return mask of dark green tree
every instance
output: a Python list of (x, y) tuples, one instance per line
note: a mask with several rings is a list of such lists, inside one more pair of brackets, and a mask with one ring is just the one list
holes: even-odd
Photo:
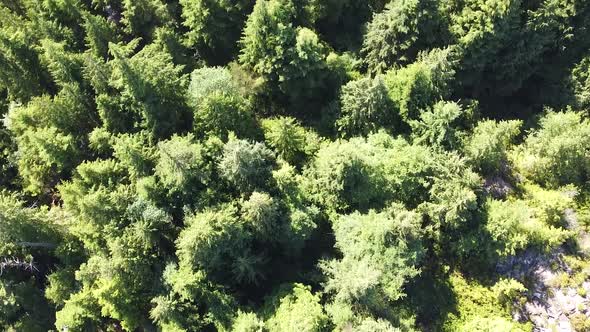
[(582, 110), (590, 108), (590, 57), (585, 58), (581, 61), (573, 68), (570, 79), (575, 100), (576, 107)]
[(64, 239), (64, 232), (58, 225), (58, 213), (49, 212), (46, 208), (41, 209), (25, 207), (25, 203), (15, 195), (0, 191), (0, 258), (0, 270), (2, 274), (0, 281), (0, 328), (7, 331), (42, 331), (52, 324), (55, 318), (55, 311), (44, 296), (42, 289), (45, 274), (58, 262), (59, 252)]
[(330, 212), (349, 212), (357, 209), (363, 211), (373, 207), (379, 207), (385, 199), (383, 174), (378, 171), (378, 155), (381, 151), (367, 142), (362, 138), (353, 138), (347, 141), (341, 140), (324, 145), (317, 151), (317, 156), (304, 171), (302, 183), (306, 196), (314, 202), (322, 206)]
[(0, 14), (3, 18), (0, 24), (0, 87), (7, 90), (9, 99), (23, 102), (27, 102), (30, 98), (41, 94), (48, 89), (52, 90), (47, 72), (41, 65), (38, 51), (34, 47), (38, 39), (35, 37), (34, 30), (25, 18), (14, 13), (8, 8), (0, 4)]
[(199, 55), (205, 59), (209, 65), (223, 65), (232, 60), (237, 53), (238, 49), (238, 44), (244, 24), (248, 15), (252, 9), (255, 1), (249, 0), (242, 0), (229, 2), (217, 0), (179, 0), (182, 7), (182, 12), (183, 24), (188, 30), (186, 33), (187, 43), (198, 51)]
[(203, 99), (194, 113), (194, 120), (193, 130), (196, 135), (203, 137), (216, 136), (227, 140), (230, 131), (240, 138), (256, 138), (258, 131), (258, 125), (247, 100), (238, 94), (231, 94), (218, 91), (210, 94)]
[(168, 4), (161, 0), (120, 0), (118, 5), (120, 6), (120, 21), (123, 25), (125, 32), (130, 35), (145, 38), (149, 40), (153, 37), (153, 33), (158, 26), (175, 25)]
[(412, 0), (396, 0), (388, 3), (384, 11), (375, 14), (367, 27), (367, 31), (364, 37), (362, 50), (364, 61), (371, 73), (383, 73), (393, 66), (408, 64), (414, 61), (419, 51), (424, 51), (441, 44), (446, 37), (442, 27), (442, 23), (438, 15), (437, 1), (428, 0), (424, 1)]
[(363, 2), (348, 0), (330, 0), (326, 1), (314, 0), (309, 3), (310, 16), (319, 34), (335, 48), (339, 51), (351, 50), (355, 51), (361, 48), (363, 34), (365, 25), (371, 18), (373, 14), (382, 11), (387, 1), (379, 0), (361, 1)]
[(111, 21), (101, 16), (86, 13), (84, 16), (84, 27), (86, 31), (85, 41), (86, 45), (93, 55), (100, 58), (105, 59), (108, 57), (109, 51), (108, 42), (118, 42), (119, 38), (117, 34), (116, 25)]
[(32, 99), (29, 103), (23, 106), (12, 108), (7, 116), (6, 126), (14, 134), (17, 147), (17, 156), (20, 174), (23, 179), (26, 190), (36, 194), (46, 193), (60, 181), (62, 177), (67, 177), (73, 168), (80, 162), (82, 157), (82, 143), (96, 118), (89, 108), (87, 97), (77, 85), (65, 84), (59, 94), (52, 98), (46, 95)]
[(198, 202), (201, 192), (213, 184), (212, 175), (214, 166), (208, 159), (205, 147), (195, 142), (192, 135), (182, 137), (178, 136), (173, 136), (170, 140), (159, 142), (157, 151), (158, 157), (155, 167), (155, 175), (159, 180), (159, 184), (168, 191), (176, 201), (171, 204), (178, 205), (181, 209), (183, 204), (187, 204), (193, 202)]
[(268, 330), (285, 332), (296, 331), (302, 331), (311, 332), (322, 331), (328, 326), (328, 317), (321, 306), (319, 294), (313, 294), (310, 287), (299, 284), (287, 285), (280, 288), (276, 295), (266, 303), (267, 310), (273, 313), (264, 325)]
[(113, 132), (136, 131), (142, 129), (150, 131), (154, 138), (167, 138), (175, 132), (181, 132), (188, 129), (190, 124), (190, 118), (185, 93), (188, 84), (187, 78), (182, 72), (182, 67), (174, 65), (170, 54), (161, 50), (154, 44), (146, 46), (138, 52), (133, 54), (136, 44), (132, 43), (124, 47), (114, 44), (109, 44), (109, 49), (114, 58), (106, 64), (111, 66), (112, 70), (109, 80), (110, 92), (97, 96), (97, 103), (101, 119), (108, 129)]

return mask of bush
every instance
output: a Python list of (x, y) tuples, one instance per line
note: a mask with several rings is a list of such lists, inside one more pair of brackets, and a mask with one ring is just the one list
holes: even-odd
[(590, 146), (590, 121), (578, 113), (570, 111), (562, 112), (550, 112), (549, 112), (539, 120), (539, 128), (528, 135), (523, 145), (518, 148), (512, 156), (515, 164), (525, 177), (530, 178), (543, 185), (554, 187), (567, 184), (580, 184), (587, 180), (590, 169), (590, 160), (588, 156), (588, 146)]
[(519, 135), (522, 122), (517, 120), (496, 122), (492, 120), (485, 120), (478, 123), (470, 136), (465, 139), (463, 151), (475, 169), (485, 174), (495, 174), (502, 173), (508, 164), (508, 154), (514, 140)]

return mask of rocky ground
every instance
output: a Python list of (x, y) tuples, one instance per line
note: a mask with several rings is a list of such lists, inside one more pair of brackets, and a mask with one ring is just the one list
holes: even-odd
[[(514, 319), (522, 322), (529, 321), (534, 325), (533, 331), (539, 332), (568, 331), (590, 331), (590, 264), (566, 254), (563, 248), (550, 253), (541, 253), (533, 250), (529, 250), (516, 256), (508, 258), (497, 266), (498, 272), (508, 277), (516, 279), (525, 285), (529, 291), (525, 301), (516, 306), (514, 314)], [(590, 235), (578, 229), (574, 215), (566, 213), (570, 229), (578, 230), (578, 244), (590, 243)]]

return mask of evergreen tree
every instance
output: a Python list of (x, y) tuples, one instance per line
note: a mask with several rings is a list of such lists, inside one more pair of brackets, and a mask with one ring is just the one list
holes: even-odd
[(267, 148), (264, 144), (259, 142), (253, 143), (248, 141), (235, 139), (231, 139), (224, 145), (222, 158), (217, 166), (222, 178), (226, 180), (241, 192), (248, 192), (260, 188), (266, 188), (269, 184), (268, 182), (271, 177), (271, 172), (274, 166), (275, 157), (273, 152)]
[(373, 79), (369, 78), (364, 78), (350, 82), (342, 87), (341, 98), (341, 116), (336, 122), (339, 132), (344, 136), (348, 136), (365, 135), (381, 127), (394, 131), (398, 126), (399, 119), (393, 104), (389, 97), (384, 83), (382, 78), (379, 76)]
[(296, 25), (303, 18), (299, 15), (300, 7), (296, 3), (290, 0), (259, 0), (256, 4), (246, 24), (241, 42), (242, 48), (239, 61), (261, 78), (266, 86), (266, 93), (272, 98), (276, 98), (280, 105), (290, 105), (296, 109), (313, 100), (325, 90), (327, 77), (326, 58), (328, 54), (328, 49), (319, 39), (315, 32), (308, 28)]
[(188, 44), (197, 49), (200, 55), (207, 60), (207, 64), (218, 65), (222, 65), (227, 63), (234, 57), (237, 52), (237, 43), (248, 14), (252, 9), (254, 1), (250, 0), (242, 0), (230, 2), (215, 0), (181, 0), (183, 23), (188, 29), (186, 36)]
[(175, 132), (181, 132), (188, 129), (187, 122), (190, 123), (184, 92), (187, 86), (187, 78), (182, 73), (182, 67), (174, 65), (170, 55), (157, 48), (155, 44), (146, 46), (138, 52), (132, 55), (135, 44), (131, 44), (125, 47), (114, 44), (109, 44), (109, 49), (113, 56), (113, 60), (107, 63), (113, 68), (108, 84), (112, 89), (112, 93), (97, 96), (97, 102), (101, 119), (109, 130), (114, 132), (144, 129), (150, 131), (154, 138), (165, 138), (171, 136)]
[(363, 48), (364, 60), (370, 72), (375, 73), (383, 73), (393, 66), (412, 63), (419, 52), (436, 46), (437, 40), (444, 40), (446, 37), (441, 25), (436, 1), (396, 0), (388, 3), (384, 11), (376, 14), (368, 25), (366, 34), (363, 41)]
[(397, 313), (386, 305), (388, 301), (394, 301), (404, 296), (403, 285), (407, 280), (417, 275), (419, 271), (415, 267), (420, 258), (422, 249), (420, 243), (419, 216), (413, 212), (405, 211), (401, 205), (394, 204), (387, 211), (378, 214), (372, 211), (365, 215), (355, 214), (344, 216), (335, 225), (336, 246), (342, 254), (342, 259), (323, 262), (322, 267), (328, 277), (325, 290), (333, 294), (333, 307), (331, 313), (336, 324), (341, 327), (350, 324), (356, 325), (365, 316), (377, 315), (389, 320), (395, 319)]
[[(571, 324), (571, 330), (587, 330), (590, 233), (590, 124), (586, 115), (590, 97), (590, 2), (583, 0), (367, 0), (176, 0), (0, 0), (0, 323), (1, 331), (352, 331), (533, 331)], [(571, 298), (559, 319), (543, 312)], [(541, 298), (549, 308), (536, 305)]]
[(454, 59), (455, 55), (455, 50), (451, 48), (442, 50), (436, 49), (424, 55), (417, 61), (403, 68), (390, 70), (385, 76), (384, 81), (389, 93), (389, 97), (393, 102), (402, 119), (408, 123), (419, 118), (421, 112), (432, 106), (437, 102), (447, 97), (451, 94), (452, 90), (450, 83), (455, 74), (455, 63)]

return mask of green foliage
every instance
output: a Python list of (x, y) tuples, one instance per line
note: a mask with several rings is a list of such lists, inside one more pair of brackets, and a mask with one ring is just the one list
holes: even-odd
[(518, 169), (524, 175), (542, 184), (554, 187), (570, 183), (581, 183), (587, 179), (590, 168), (588, 156), (588, 146), (590, 146), (590, 122), (579, 113), (568, 111), (566, 112), (550, 112), (540, 119), (539, 129), (530, 133), (523, 144), (516, 151), (512, 157)]
[(157, 26), (169, 24), (171, 20), (171, 14), (167, 4), (160, 0), (122, 0), (120, 5), (122, 10), (121, 24), (122, 22), (126, 33), (149, 38)]
[(431, 51), (419, 57), (417, 61), (399, 69), (393, 69), (387, 72), (384, 80), (388, 90), (389, 96), (393, 102), (402, 119), (407, 122), (418, 119), (421, 112), (448, 96), (451, 93), (449, 85), (455, 74), (454, 55), (455, 50), (448, 48), (443, 50), (437, 49)]
[(584, 58), (573, 68), (570, 79), (576, 103), (576, 107), (582, 110), (590, 108), (590, 58)]
[(590, 327), (590, 321), (584, 314), (580, 313), (575, 313), (577, 314), (572, 315), (571, 322), (573, 328), (577, 331), (587, 331)]
[(268, 181), (271, 176), (271, 171), (273, 170), (275, 158), (274, 153), (263, 144), (258, 142), (254, 143), (244, 140), (240, 140), (231, 138), (223, 147), (223, 154), (218, 165), (218, 169), (221, 177), (233, 185), (237, 189), (242, 192), (247, 192), (252, 191), (258, 188), (264, 188), (268, 185)]
[[(226, 205), (223, 209), (207, 211), (195, 215), (184, 221), (189, 226), (181, 232), (177, 241), (177, 252), (181, 266), (186, 265), (194, 269), (202, 270), (218, 280), (241, 273), (240, 267), (241, 259), (247, 254), (244, 250), (248, 247), (249, 235), (244, 226), (237, 218), (235, 208)], [(227, 264), (230, 264), (231, 268), (227, 270)]]
[(292, 1), (287, 0), (283, 1), (276, 0), (274, 1), (257, 1), (252, 13), (248, 19), (241, 42), (243, 46), (242, 52), (240, 55), (240, 61), (252, 68), (254, 72), (264, 76), (266, 80), (273, 81), (277, 81), (280, 76), (284, 76), (278, 70), (282, 69), (282, 64), (286, 59), (288, 55), (289, 47), (295, 44), (297, 33), (296, 29), (292, 26), (296, 13), (296, 8)]
[(313, 30), (306, 28), (301, 28), (297, 30), (294, 48), (291, 51), (293, 54), (288, 66), (285, 70), (286, 81), (280, 89), (287, 92), (293, 101), (297, 101), (299, 98), (310, 99), (315, 97), (314, 93), (320, 92), (325, 83), (323, 82), (326, 78), (326, 65), (325, 61), (328, 54), (328, 49), (319, 38)]
[(548, 220), (543, 220), (546, 212), (529, 206), (526, 201), (519, 200), (509, 201), (488, 200), (486, 204), (487, 214), (487, 221), (485, 228), (495, 243), (496, 251), (500, 256), (514, 255), (520, 250), (527, 248), (530, 245), (537, 245), (543, 248), (550, 248), (559, 246), (572, 234), (565, 229), (548, 224)]
[(266, 305), (272, 308), (272, 316), (266, 321), (265, 326), (269, 331), (286, 332), (304, 331), (308, 332), (323, 331), (328, 323), (328, 318), (323, 309), (320, 303), (320, 298), (319, 294), (312, 294), (309, 286), (305, 286), (301, 284), (296, 284), (283, 287)]
[(449, 150), (453, 150), (457, 149), (464, 134), (461, 129), (463, 123), (468, 121), (471, 117), (468, 110), (463, 110), (460, 104), (453, 102), (438, 102), (433, 107), (431, 111), (427, 111), (420, 114), (420, 120), (412, 123), (412, 133), (414, 137), (414, 142), (418, 144), (424, 144), (436, 147), (441, 147)]
[(537, 72), (542, 71), (543, 61), (553, 61), (552, 56), (561, 48), (572, 43), (576, 24), (571, 23), (576, 15), (576, 2), (551, 1), (535, 2), (504, 0), (492, 1), (484, 6), (477, 0), (453, 1), (444, 6), (450, 21), (449, 29), (461, 47), (463, 55), (458, 75), (466, 89), (473, 89), (473, 96), (486, 96), (492, 91), (498, 95), (505, 96), (527, 87), (522, 85)]
[[(511, 307), (503, 306), (504, 296), (507, 294), (511, 295), (512, 299), (523, 293), (526, 289), (521, 284), (514, 280), (501, 280), (492, 287), (486, 287), (474, 281), (469, 281), (459, 274), (455, 273), (449, 278), (454, 291), (457, 296), (457, 310), (444, 325), (444, 331), (517, 331), (522, 332), (531, 331), (532, 327), (530, 323), (520, 323), (512, 321), (511, 312)], [(507, 293), (501, 290), (509, 290)]]
[(500, 172), (508, 162), (508, 152), (515, 137), (519, 135), (522, 122), (517, 120), (496, 122), (492, 120), (485, 120), (478, 123), (469, 137), (465, 139), (465, 143), (463, 149), (465, 154), (474, 168), (480, 171), (484, 174), (492, 174)]
[(386, 88), (381, 77), (378, 76), (373, 79), (369, 78), (362, 78), (358, 80), (351, 81), (342, 87), (341, 98), (341, 116), (336, 122), (337, 127), (342, 136), (349, 136), (366, 135), (381, 127), (389, 129), (393, 131), (398, 126), (397, 121), (398, 121), (393, 104), (389, 98)]
[(75, 292), (76, 288), (75, 278), (74, 271), (66, 269), (62, 269), (53, 273), (48, 276), (48, 285), (45, 291), (45, 297), (57, 306), (59, 307), (63, 306), (68, 299), (71, 294)]
[(372, 331), (377, 332), (395, 332), (400, 330), (392, 326), (388, 321), (380, 319), (376, 320), (370, 319), (365, 319), (356, 327), (357, 331), (366, 332)]
[(257, 123), (246, 100), (238, 95), (219, 92), (213, 92), (202, 100), (194, 114), (194, 121), (193, 130), (197, 135), (206, 137), (215, 136), (227, 139), (229, 132), (233, 132), (236, 136), (241, 137), (250, 138), (256, 136)]
[[(164, 271), (163, 278), (169, 294), (156, 297), (152, 301), (154, 307), (149, 314), (162, 330), (177, 331), (184, 331), (196, 328), (214, 328), (218, 330), (225, 330), (233, 317), (229, 317), (233, 306), (232, 299), (223, 293), (223, 291), (205, 279), (205, 275), (200, 271), (193, 271), (189, 268), (178, 268), (173, 265), (168, 265)], [(203, 315), (203, 309), (208, 310), (207, 314)], [(199, 298), (199, 302), (194, 301)]]
[[(140, 200), (133, 202), (129, 202), (123, 214), (124, 220), (110, 221), (99, 226), (108, 234), (105, 239), (105, 247), (95, 247), (97, 251), (76, 273), (76, 280), (82, 284), (82, 289), (67, 300), (63, 308), (58, 312), (56, 326), (60, 329), (65, 326), (76, 329), (81, 329), (89, 325), (100, 326), (100, 322), (92, 321), (96, 319), (97, 307), (103, 317), (110, 317), (118, 321), (125, 330), (132, 330), (140, 326), (148, 310), (149, 298), (145, 296), (153, 291), (150, 279), (155, 278), (155, 266), (157, 262), (158, 245), (165, 233), (170, 219), (165, 213), (146, 201)], [(79, 215), (95, 225), (100, 222), (96, 217)], [(85, 244), (91, 245), (92, 240), (87, 239)], [(127, 271), (136, 271), (138, 274), (131, 274)]]
[(108, 63), (112, 66), (112, 72), (108, 84), (117, 92), (113, 95), (102, 94), (97, 97), (97, 102), (101, 119), (109, 131), (118, 132), (134, 131), (140, 129), (149, 130), (154, 137), (169, 137), (173, 133), (187, 128), (188, 110), (184, 93), (187, 86), (187, 78), (182, 73), (182, 67), (174, 65), (169, 54), (162, 51), (154, 44), (145, 47), (135, 54), (131, 55), (134, 44), (129, 47), (124, 47), (110, 43), (109, 51), (115, 58)]
[(305, 247), (314, 234), (314, 232), (318, 227), (319, 211), (315, 206), (307, 207), (297, 206), (299, 207), (291, 207), (291, 210), (289, 214), (289, 222), (282, 236), (281, 243), (285, 248), (285, 255), (292, 257), (297, 257)]
[(437, 219), (457, 219), (463, 209), (471, 209), (476, 199), (472, 189), (480, 184), (477, 176), (467, 169), (463, 161), (454, 155), (439, 155), (426, 147), (408, 144), (404, 139), (395, 139), (381, 131), (365, 139), (355, 138), (345, 141), (341, 140), (324, 145), (318, 152), (316, 157), (305, 171), (302, 185), (310, 199), (323, 206), (330, 212), (366, 211), (371, 208), (382, 208), (386, 202), (397, 201), (416, 208), (421, 202), (428, 203), (425, 207)]
[(261, 78), (266, 86), (267, 93), (281, 102), (303, 107), (305, 102), (312, 100), (322, 93), (327, 80), (326, 59), (329, 50), (319, 39), (315, 32), (305, 27), (297, 26), (298, 18), (298, 8), (292, 0), (262, 0), (256, 2), (252, 13), (248, 18), (241, 41), (242, 47), (239, 61)]
[(15, 182), (16, 178), (17, 172), (16, 168), (12, 161), (13, 157), (13, 154), (16, 149), (15, 143), (8, 130), (4, 126), (4, 124), (0, 121), (0, 171), (3, 176), (0, 180), (0, 187), (5, 188), (9, 188), (13, 186)]
[(190, 82), (188, 90), (188, 98), (190, 106), (194, 109), (199, 109), (200, 105), (204, 99), (215, 92), (220, 92), (224, 95), (234, 95), (238, 93), (238, 88), (235, 82), (233, 81), (231, 72), (227, 68), (219, 67), (203, 67), (192, 72), (190, 76)]
[(240, 332), (260, 332), (264, 331), (264, 323), (257, 317), (255, 313), (246, 313), (239, 311), (237, 317), (234, 322), (233, 327), (233, 331)]
[(281, 168), (273, 172), (273, 180), (276, 182), (277, 186), (285, 196), (283, 201), (288, 209), (288, 223), (284, 226), (280, 241), (285, 248), (286, 256), (297, 257), (305, 246), (306, 242), (311, 238), (318, 226), (320, 218), (320, 210), (315, 206), (310, 204), (305, 196), (303, 191), (298, 182), (296, 171), (294, 167), (284, 163)]
[(41, 291), (35, 287), (35, 283), (30, 281), (16, 282), (5, 281), (5, 276), (0, 283), (0, 328), (6, 331), (25, 331), (38, 332), (45, 331), (47, 327), (52, 324), (53, 316), (53, 312), (46, 302)]
[[(485, 60), (494, 52), (499, 52), (502, 48), (510, 46), (511, 38), (510, 32), (520, 23), (519, 10), (521, 3), (520, 1), (503, 0), (493, 1), (489, 6), (481, 7), (479, 1), (474, 0), (462, 3), (458, 2), (452, 4), (458, 7), (456, 13), (450, 16), (451, 22), (450, 30), (456, 37), (464, 49), (465, 54), (462, 62), (466, 67), (479, 73), (484, 69), (486, 64)], [(476, 74), (470, 73), (471, 77), (480, 78)]]
[[(115, 183), (122, 180), (123, 169), (117, 167), (112, 160), (81, 164), (77, 169), (78, 176), (71, 182), (63, 184), (59, 189), (67, 209), (71, 213), (76, 217), (70, 227), (70, 231), (84, 243), (85, 248), (94, 252), (102, 252), (108, 239), (97, 237), (95, 233), (105, 231), (111, 227), (120, 227), (123, 222), (120, 217), (125, 211), (125, 204), (130, 201), (129, 194), (124, 186), (113, 188)], [(96, 183), (97, 188), (91, 188)]]
[(436, 3), (435, 1), (400, 0), (389, 2), (386, 6), (385, 10), (374, 15), (367, 27), (367, 31), (363, 41), (363, 49), (364, 61), (371, 73), (383, 73), (393, 66), (411, 63), (416, 57), (418, 52), (431, 47), (435, 42), (435, 35), (439, 38), (445, 38), (437, 29), (438, 21)]
[(130, 178), (135, 179), (140, 177), (149, 175), (154, 167), (155, 159), (155, 149), (149, 142), (149, 133), (145, 132), (141, 132), (134, 134), (124, 134), (113, 137), (110, 138), (114, 157), (120, 162), (120, 165), (127, 169)]
[[(333, 301), (351, 307), (352, 311), (361, 314), (377, 314), (391, 320), (397, 314), (387, 307), (387, 303), (404, 297), (403, 286), (406, 281), (416, 276), (420, 271), (415, 268), (423, 254), (420, 237), (420, 218), (418, 214), (405, 210), (400, 204), (394, 204), (385, 211), (380, 213), (370, 211), (366, 216), (357, 213), (343, 217), (334, 224), (336, 246), (342, 254), (342, 259), (338, 260), (324, 261), (321, 266), (329, 278), (325, 286), (325, 290), (333, 294)], [(348, 322), (336, 322), (340, 327)]]
[(392, 201), (399, 201), (409, 206), (415, 207), (419, 202), (427, 200), (428, 196), (428, 188), (430, 183), (427, 179), (431, 178), (434, 173), (433, 164), (435, 158), (429, 149), (421, 146), (408, 144), (405, 140), (399, 138), (394, 140), (390, 137), (379, 134), (370, 138), (382, 149), (375, 155), (379, 157), (381, 164), (378, 168), (385, 178), (386, 187), (381, 187), (381, 190), (390, 193)]
[(93, 322), (99, 321), (98, 313), (100, 310), (95, 298), (92, 297), (88, 290), (85, 292), (77, 293), (68, 299), (63, 309), (56, 313), (56, 327), (60, 329), (66, 328), (69, 330), (78, 331), (82, 331), (91, 327)]
[(237, 51), (237, 43), (247, 15), (252, 8), (254, 1), (248, 0), (244, 0), (229, 2), (217, 0), (181, 0), (183, 23), (188, 29), (186, 35), (188, 44), (197, 49), (200, 55), (206, 59), (208, 63), (221, 65), (230, 61)]
[(36, 40), (34, 31), (29, 24), (22, 24), (24, 18), (18, 15), (4, 5), (0, 5), (0, 14), (3, 18), (0, 28), (0, 88), (8, 90), (9, 99), (24, 102), (28, 101), (32, 97), (41, 94), (48, 86), (47, 74), (41, 65), (38, 52), (34, 48)]
[(571, 187), (560, 188), (560, 190), (550, 190), (544, 189), (536, 185), (528, 184), (530, 185), (523, 186), (526, 192), (525, 196), (533, 208), (535, 208), (537, 217), (545, 223), (554, 226), (564, 226), (564, 220), (566, 209), (573, 209), (574, 205), (574, 197), (576, 190), (575, 188)]
[(424, 211), (432, 223), (427, 227), (430, 235), (435, 242), (435, 249), (443, 251), (448, 250), (456, 250), (460, 252), (464, 249), (460, 246), (447, 246), (447, 244), (456, 241), (462, 232), (470, 232), (470, 223), (478, 221), (477, 211), (479, 203), (477, 193), (479, 192), (482, 181), (477, 174), (472, 171), (460, 157), (452, 153), (445, 153), (434, 156), (432, 164), (427, 168), (422, 170), (431, 172), (432, 176), (430, 183), (421, 183), (419, 178), (412, 179), (413, 182), (427, 188), (429, 200), (418, 205), (419, 210)]
[(109, 42), (118, 40), (115, 24), (101, 16), (94, 15), (87, 13), (84, 16), (84, 27), (86, 31), (85, 41), (88, 48), (90, 49), (94, 56), (104, 59), (108, 57), (109, 48), (108, 45)]
[(41, 60), (47, 67), (49, 72), (56, 84), (62, 87), (69, 83), (81, 82), (82, 58), (80, 54), (72, 53), (67, 51), (64, 44), (45, 39), (41, 41), (41, 46), (44, 52), (41, 56)]
[(307, 130), (300, 125), (294, 118), (288, 117), (276, 117), (262, 120), (262, 126), (267, 143), (276, 151), (279, 156), (289, 163), (295, 165), (300, 165), (316, 153), (319, 148), (320, 138), (313, 131)]
[(0, 191), (0, 254), (3, 258), (1, 265), (2, 278), (0, 282), (0, 328), (9, 331), (43, 331), (53, 320), (54, 312), (47, 302), (42, 291), (35, 286), (42, 281), (42, 277), (37, 272), (51, 267), (52, 261), (58, 261), (53, 249), (60, 245), (63, 238), (63, 233), (54, 216), (45, 209), (25, 207), (25, 203), (15, 195)]
[(377, 153), (376, 149), (361, 138), (354, 138), (348, 141), (341, 140), (326, 144), (318, 150), (317, 156), (310, 164), (304, 173), (305, 180), (303, 184), (309, 198), (331, 211), (350, 211), (355, 209), (364, 210), (383, 201), (382, 179), (376, 169), (375, 161), (372, 157)]
[(50, 248), (57, 246), (60, 239), (60, 231), (56, 226), (47, 211), (38, 209), (24, 207), (24, 202), (17, 198), (15, 195), (4, 192), (0, 192), (0, 205), (1, 209), (0, 216), (0, 239), (1, 243), (0, 250), (0, 254), (5, 257), (18, 257), (22, 258), (26, 256), (44, 249), (44, 246), (37, 247), (33, 245), (27, 245), (35, 243), (45, 244)]
[(202, 146), (194, 142), (192, 134), (184, 137), (174, 136), (169, 140), (160, 142), (158, 146), (158, 160), (155, 169), (155, 174), (159, 179), (163, 186), (173, 192), (189, 194), (195, 194), (206, 185), (210, 182), (212, 167), (205, 159), (205, 152)]
[[(560, 271), (551, 287), (570, 287), (584, 297), (583, 283), (587, 278), (590, 125), (585, 113), (589, 98), (590, 3), (582, 0), (392, 0), (178, 0), (0, 0), (0, 215), (0, 330), (13, 331), (358, 331), (528, 331), (545, 328), (538, 322), (518, 322), (511, 316), (540, 288), (519, 262), (531, 258), (564, 258), (568, 273)], [(583, 315), (568, 314), (575, 330), (588, 328)], [(563, 267), (541, 261), (551, 269)]]
[(87, 97), (80, 87), (74, 84), (69, 84), (64, 86), (57, 95), (52, 98), (46, 95), (33, 98), (28, 104), (10, 108), (5, 123), (8, 129), (14, 133), (17, 137), (23, 135), (27, 130), (40, 129), (50, 127), (54, 127), (65, 134), (72, 134), (78, 136), (84, 135), (89, 131), (90, 127), (95, 120), (95, 114), (89, 110)]
[(522, 284), (514, 279), (501, 279), (493, 285), (491, 290), (496, 294), (498, 302), (508, 309), (511, 309), (515, 301), (519, 299), (527, 290)]
[(188, 94), (188, 101), (194, 112), (194, 122), (193, 129), (198, 136), (217, 136), (227, 139), (228, 132), (234, 132), (238, 137), (253, 138), (258, 135), (257, 126), (250, 104), (241, 93), (237, 84), (228, 69), (219, 67), (205, 67), (192, 71)]
[(272, 240), (274, 236), (280, 232), (279, 226), (280, 226), (278, 218), (279, 217), (278, 204), (274, 201), (272, 197), (265, 193), (253, 192), (248, 200), (243, 203), (242, 208), (242, 216), (243, 220), (254, 232), (254, 234), (261, 238)]
[(61, 133), (54, 127), (47, 127), (35, 130), (28, 130), (18, 137), (17, 142), (19, 153), (18, 166), (20, 175), (22, 176), (25, 190), (34, 194), (42, 194), (46, 193), (58, 183), (60, 177), (66, 175), (74, 166), (78, 159), (78, 154), (74, 139), (71, 135), (65, 135)]
[(319, 33), (337, 50), (358, 50), (361, 46), (362, 42), (364, 26), (370, 19), (373, 13), (381, 11), (387, 1), (381, 0), (360, 1), (346, 0), (331, 0), (327, 1), (315, 0), (309, 3), (307, 8), (309, 13), (310, 19), (314, 24)]

